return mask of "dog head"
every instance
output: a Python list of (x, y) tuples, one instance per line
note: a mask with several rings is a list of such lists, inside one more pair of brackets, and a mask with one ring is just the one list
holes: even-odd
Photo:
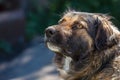
[(81, 12), (72, 11), (65, 13), (61, 19), (59, 21), (57, 25), (55, 25), (48, 27), (45, 31), (45, 42), (48, 48), (54, 52), (57, 53), (67, 56), (73, 57), (75, 55), (79, 56), (83, 56), (87, 55), (88, 52), (92, 50), (100, 50), (105, 49), (109, 46), (110, 47), (115, 44), (116, 40), (115, 36), (118, 32), (118, 31), (110, 21), (110, 17), (107, 16), (102, 14), (92, 13), (87, 13)]

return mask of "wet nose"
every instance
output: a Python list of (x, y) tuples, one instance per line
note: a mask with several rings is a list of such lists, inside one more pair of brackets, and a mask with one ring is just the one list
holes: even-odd
[(48, 27), (45, 31), (47, 37), (50, 37), (54, 35), (56, 31), (55, 32), (55, 28), (51, 27)]

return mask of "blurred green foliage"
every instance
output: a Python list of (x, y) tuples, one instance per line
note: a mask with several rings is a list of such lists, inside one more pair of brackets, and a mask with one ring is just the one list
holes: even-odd
[[(69, 8), (73, 9), (77, 11), (89, 12), (96, 13), (105, 13), (105, 14), (107, 13), (115, 18), (113, 21), (118, 28), (120, 28), (119, 26), (120, 24), (120, 0), (27, 0), (28, 2), (28, 8), (26, 12), (27, 12), (27, 19), (26, 32), (25, 30), (26, 34), (26, 39), (30, 41), (31, 39), (37, 35), (43, 35), (44, 33), (45, 28), (51, 25), (57, 24), (57, 22), (65, 11)], [(6, 53), (8, 55), (13, 52), (13, 47), (9, 42), (0, 40), (0, 49), (1, 53)], [(6, 4), (6, 1), (8, 0), (0, 0), (0, 4)], [(7, 6), (5, 5), (1, 5), (6, 8), (3, 9), (9, 10)]]
[(60, 19), (60, 15), (65, 11), (66, 11), (68, 7), (72, 9), (74, 9), (78, 11), (97, 13), (105, 13), (105, 14), (107, 13), (114, 17), (115, 17), (114, 23), (118, 26), (119, 24), (120, 26), (120, 9), (119, 11), (120, 4), (120, 0), (45, 0), (47, 4), (45, 6), (42, 2), (42, 0), (30, 0), (30, 5), (29, 12), (27, 17), (27, 21), (26, 34), (28, 39), (29, 39), (33, 38), (36, 34), (39, 35), (45, 34), (44, 33), (45, 28), (51, 25), (56, 24), (59, 19)]
[(12, 46), (9, 42), (1, 40), (0, 41), (0, 52), (2, 53), (6, 53), (7, 54), (12, 53), (13, 49), (12, 51)]

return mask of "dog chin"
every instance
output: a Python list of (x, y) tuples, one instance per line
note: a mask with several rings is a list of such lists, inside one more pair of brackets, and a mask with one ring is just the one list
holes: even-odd
[(56, 52), (61, 52), (61, 48), (49, 42), (47, 42), (47, 46), (51, 51)]

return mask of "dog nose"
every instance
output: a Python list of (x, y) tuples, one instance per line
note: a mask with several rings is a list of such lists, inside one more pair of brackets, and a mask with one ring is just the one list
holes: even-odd
[(50, 37), (54, 35), (55, 33), (55, 28), (51, 27), (48, 27), (45, 31), (47, 37)]

